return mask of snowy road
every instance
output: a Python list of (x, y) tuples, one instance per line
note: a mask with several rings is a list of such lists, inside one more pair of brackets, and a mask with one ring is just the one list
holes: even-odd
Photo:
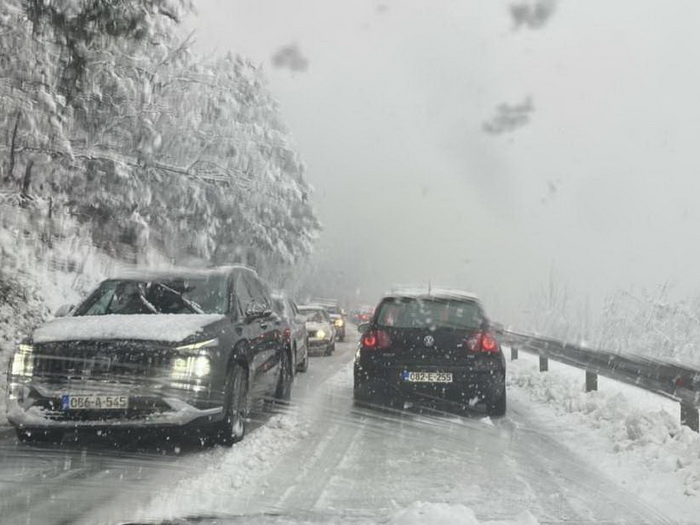
[(471, 508), (481, 522), (497, 520), (527, 523), (534, 517), (541, 523), (672, 523), (594, 468), (594, 460), (577, 455), (556, 439), (518, 396), (511, 396), (508, 416), (494, 422), (480, 416), (462, 418), (414, 412), (397, 413), (353, 407), (351, 364), (355, 343), (344, 343), (332, 357), (313, 359), (309, 372), (296, 377), (292, 406), (282, 414), (266, 415), (244, 442), (229, 450), (185, 447), (179, 452), (162, 455), (136, 448), (129, 451), (101, 444), (55, 448), (35, 448), (18, 445), (12, 436), (0, 440), (0, 514), (3, 523), (94, 523), (189, 515), (278, 513), (295, 518), (316, 519), (323, 522), (362, 518), (384, 519), (417, 502), (440, 503)]

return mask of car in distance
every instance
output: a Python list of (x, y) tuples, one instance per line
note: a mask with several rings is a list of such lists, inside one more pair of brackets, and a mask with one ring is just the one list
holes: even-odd
[(339, 305), (337, 301), (333, 300), (317, 300), (313, 303), (324, 307), (328, 313), (330, 317), (334, 327), (336, 335), (336, 340), (342, 342), (345, 340), (346, 334), (346, 326), (347, 318), (346, 313)]
[(362, 306), (353, 311), (353, 322), (358, 326), (361, 324), (369, 322), (374, 312), (374, 307), (368, 306)]
[(297, 307), (305, 321), (308, 337), (309, 352), (319, 352), (327, 356), (332, 354), (335, 350), (335, 329), (328, 313), (324, 307), (319, 305), (307, 305)]
[(336, 334), (336, 339), (341, 342), (345, 341), (346, 335), (346, 322), (344, 316), (341, 314), (329, 314), (333, 323)]
[(179, 428), (194, 429), (203, 437), (228, 446), (243, 438), (246, 430), (246, 413), (251, 402), (268, 396), (283, 400), (289, 398), (293, 378), (290, 355), (280, 332), (281, 320), (272, 312), (270, 294), (254, 271), (243, 267), (226, 267), (207, 270), (173, 270), (161, 274), (139, 273), (123, 278), (106, 280), (67, 317), (56, 319), (40, 327), (15, 350), (8, 371), (8, 418), (22, 441), (58, 441), (65, 431), (80, 429), (118, 429)]
[(400, 292), (389, 294), (382, 299), (369, 323), (360, 325), (361, 339), (354, 363), (354, 398), (360, 402), (377, 402), (403, 405), (404, 401), (445, 402), (465, 409), (477, 405), (483, 406), (489, 415), (499, 416), (506, 412), (505, 360), (500, 346), (492, 331), (481, 304), (476, 297), (460, 292), (438, 292)]
[(308, 336), (304, 320), (300, 314), (295, 303), (282, 292), (277, 292), (273, 294), (273, 301), (276, 313), (281, 317), (284, 324), (283, 335), (293, 360), (293, 370), (300, 372), (307, 372), (309, 362), (308, 349)]

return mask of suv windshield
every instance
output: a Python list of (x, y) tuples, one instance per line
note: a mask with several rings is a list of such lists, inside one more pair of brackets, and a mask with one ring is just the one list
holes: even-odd
[(433, 328), (437, 327), (459, 329), (477, 329), (481, 327), (483, 320), (482, 312), (478, 304), (472, 301), (464, 301), (433, 299), (423, 299), (404, 298), (400, 299), (390, 299), (383, 302), (380, 307), (377, 318), (377, 325), (396, 328)]
[(222, 314), (226, 312), (227, 300), (227, 289), (225, 276), (213, 276), (178, 278), (159, 280), (110, 280), (103, 283), (76, 312), (75, 316), (88, 316), (118, 314)]

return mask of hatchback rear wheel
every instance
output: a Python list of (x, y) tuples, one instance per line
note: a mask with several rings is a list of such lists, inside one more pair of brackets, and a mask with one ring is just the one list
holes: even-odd
[(494, 400), (490, 400), (487, 404), (487, 414), (490, 416), (499, 417), (505, 415), (506, 411), (507, 400), (505, 388), (504, 388), (502, 393), (499, 397)]

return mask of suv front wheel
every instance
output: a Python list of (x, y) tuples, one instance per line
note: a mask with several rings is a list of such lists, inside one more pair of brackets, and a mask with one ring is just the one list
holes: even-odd
[(219, 444), (229, 447), (235, 443), (241, 441), (245, 435), (246, 429), (246, 421), (248, 405), (248, 381), (245, 369), (240, 365), (236, 363), (231, 371), (228, 378), (226, 390), (226, 396), (224, 408), (225, 412), (224, 418), (216, 432), (216, 440)]

